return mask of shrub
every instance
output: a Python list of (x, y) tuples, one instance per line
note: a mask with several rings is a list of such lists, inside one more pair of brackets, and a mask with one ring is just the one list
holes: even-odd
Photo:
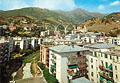
[(48, 83), (58, 83), (58, 81), (54, 76), (50, 74), (48, 69), (44, 69), (43, 72), (45, 78)]
[(45, 69), (45, 65), (44, 64), (39, 62), (38, 65), (43, 71)]

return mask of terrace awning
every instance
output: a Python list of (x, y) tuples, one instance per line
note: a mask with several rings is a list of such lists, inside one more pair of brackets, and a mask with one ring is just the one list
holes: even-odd
[(72, 69), (73, 68), (77, 68), (79, 66), (77, 65), (69, 65), (68, 68)]
[(111, 83), (108, 79), (107, 83)]
[(109, 69), (112, 69), (112, 65), (113, 64), (109, 65)]
[(53, 68), (51, 66), (50, 69), (51, 73), (53, 70)]
[(100, 81), (103, 81), (103, 77), (100, 77)]

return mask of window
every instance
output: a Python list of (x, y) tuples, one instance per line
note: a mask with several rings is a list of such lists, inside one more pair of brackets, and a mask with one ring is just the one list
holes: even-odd
[(116, 79), (118, 79), (118, 75), (116, 75)]
[(91, 58), (91, 62), (93, 62), (93, 58)]
[(115, 70), (117, 70), (117, 66), (115, 66)]
[(94, 52), (95, 57), (97, 57), (97, 52)]
[(93, 76), (93, 72), (91, 72), (91, 76)]
[(102, 53), (101, 52), (101, 57), (103, 57)]
[(107, 54), (105, 54), (105, 58), (107, 58)]
[(118, 56), (115, 57), (118, 59)]
[(110, 54), (110, 59), (112, 59), (112, 56)]
[(95, 68), (98, 70), (98, 67)]
[(92, 70), (93, 69), (93, 65), (91, 65)]
[(106, 68), (108, 68), (108, 64), (109, 63), (105, 62)]

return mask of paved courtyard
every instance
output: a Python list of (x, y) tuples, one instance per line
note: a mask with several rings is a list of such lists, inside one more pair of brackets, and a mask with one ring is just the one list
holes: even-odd
[(46, 83), (43, 77), (33, 77), (31, 78), (24, 79), (18, 80), (17, 79), (16, 83)]

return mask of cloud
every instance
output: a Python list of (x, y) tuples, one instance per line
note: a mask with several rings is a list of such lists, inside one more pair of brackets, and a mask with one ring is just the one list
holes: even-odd
[(34, 4), (32, 4), (36, 7), (45, 8), (53, 10), (57, 10), (55, 9), (59, 10), (57, 9), (70, 10), (76, 8), (76, 6), (74, 0), (34, 0)]
[(110, 2), (110, 6), (119, 5), (120, 3), (120, 1), (115, 1), (111, 3)]
[(36, 7), (45, 8), (53, 10), (58, 10), (59, 9), (66, 10), (70, 10), (76, 8), (76, 6), (74, 0), (31, 0), (29, 3), (28, 0), (0, 0), (0, 6), (1, 8), (0, 9), (9, 10), (13, 9), (17, 9), (27, 7)]
[(0, 0), (0, 4), (1, 8), (4, 8), (2, 9), (7, 10), (18, 9), (21, 8), (28, 7), (28, 5), (22, 0)]
[(99, 4), (98, 9), (102, 10), (100, 9), (104, 9), (104, 5), (100, 5)]

